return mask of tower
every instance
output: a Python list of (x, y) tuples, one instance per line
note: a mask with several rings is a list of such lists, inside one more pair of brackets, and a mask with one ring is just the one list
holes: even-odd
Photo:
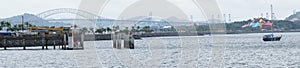
[(269, 13), (267, 11), (266, 16), (266, 18), (269, 19)]
[(228, 14), (228, 22), (231, 22), (231, 14)]
[(226, 16), (226, 14), (223, 14), (224, 18), (224, 23), (227, 23)]
[(190, 15), (191, 22), (194, 22), (193, 17), (193, 15)]
[(274, 18), (273, 5), (271, 4), (270, 8), (271, 6), (271, 20), (275, 19)]

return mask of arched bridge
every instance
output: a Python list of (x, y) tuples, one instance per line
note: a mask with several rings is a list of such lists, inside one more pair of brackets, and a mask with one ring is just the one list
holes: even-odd
[(71, 8), (58, 8), (60, 9), (56, 9), (50, 10), (37, 14), (38, 17), (45, 19), (50, 16), (63, 13), (69, 13), (78, 15), (83, 17), (87, 19), (99, 19), (103, 18), (95, 14), (91, 13), (87, 11), (80, 10)]

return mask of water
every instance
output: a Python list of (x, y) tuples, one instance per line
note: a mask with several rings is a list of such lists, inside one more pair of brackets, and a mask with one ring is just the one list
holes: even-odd
[(3, 50), (3, 48), (0, 49), (0, 68), (48, 68), (46, 67), (55, 68), (73, 68), (77, 67), (86, 68), (92, 67), (101, 68), (195, 68), (212, 67), (219, 66), (223, 68), (233, 67), (236, 68), (255, 68), (278, 67), (293, 67), (300, 68), (300, 48), (299, 44), (300, 33), (278, 33), (283, 35), (281, 41), (273, 42), (263, 42), (262, 39), (263, 33), (256, 33), (252, 34), (232, 34), (228, 35), (198, 36), (163, 37), (144, 38), (143, 40), (135, 40), (136, 49), (132, 50), (128, 49), (112, 49), (112, 41), (91, 41), (85, 42), (85, 50), (77, 50), (73, 51), (67, 50), (38, 50), (42, 47), (31, 48), (31, 50), (21, 50), (16, 49), (10, 50)]

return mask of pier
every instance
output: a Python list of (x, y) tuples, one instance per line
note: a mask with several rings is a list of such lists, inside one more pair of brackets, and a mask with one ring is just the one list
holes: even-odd
[(42, 46), (42, 49), (48, 49), (48, 46), (53, 46), (53, 49), (56, 49), (56, 47), (63, 49), (67, 48), (68, 41), (67, 43), (66, 41), (68, 40), (63, 36), (58, 35), (56, 36), (31, 36), (19, 37), (5, 36), (1, 36), (0, 39), (0, 47), (3, 48), (5, 49), (3, 50), (7, 50), (8, 47), (23, 47), (23, 50), (26, 50), (26, 47), (31, 47)]
[(123, 47), (121, 47), (123, 44), (124, 48), (134, 49), (134, 39), (132, 34), (130, 33), (118, 32), (116, 32), (112, 34), (113, 46), (113, 48), (121, 49)]

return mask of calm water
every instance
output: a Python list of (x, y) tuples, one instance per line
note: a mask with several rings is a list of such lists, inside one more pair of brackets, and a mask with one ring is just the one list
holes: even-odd
[(0, 68), (38, 68), (42, 67), (61, 68), (73, 68), (80, 67), (84, 68), (88, 67), (107, 68), (143, 68), (147, 67), (152, 68), (198, 68), (219, 66), (225, 68), (229, 67), (248, 68), (255, 68), (278, 67), (293, 67), (300, 68), (300, 40), (298, 40), (300, 37), (300, 33), (277, 33), (283, 35), (282, 40), (277, 42), (263, 42), (262, 37), (263, 33), (256, 33), (254, 34), (236, 34), (224, 35), (202, 36), (192, 36), (170, 37), (159, 37), (145, 38), (142, 40), (136, 40), (135, 45), (136, 49), (132, 50), (126, 49), (113, 49), (111, 45), (112, 41), (91, 41), (85, 42), (85, 50), (70, 51), (62, 50), (37, 50), (42, 47), (32, 48), (34, 50), (16, 50), (12, 48), (14, 50), (3, 50), (3, 48), (0, 49)]

